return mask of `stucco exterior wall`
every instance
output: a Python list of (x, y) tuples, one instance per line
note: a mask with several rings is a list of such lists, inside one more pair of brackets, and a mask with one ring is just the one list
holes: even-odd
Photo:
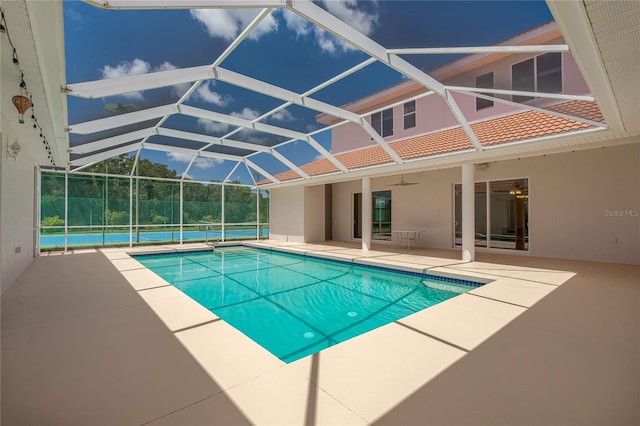
[(281, 188), (274, 188), (270, 190), (270, 238), (283, 241), (304, 242), (304, 187), (300, 186), (295, 187)]
[[(385, 138), (386, 142), (391, 142), (460, 125), (459, 124), (442, 98), (436, 95), (416, 100), (416, 127), (404, 130), (404, 117), (402, 105), (395, 107), (393, 111), (393, 134)], [(511, 71), (513, 65), (533, 57), (539, 56), (539, 54), (512, 54), (492, 63), (484, 65), (443, 81), (445, 85), (468, 87), (476, 87), (475, 78), (489, 72), (494, 72), (494, 88), (510, 90), (512, 88)], [(368, 135), (358, 124), (349, 123), (332, 130), (332, 152), (339, 153), (375, 144)], [(521, 108), (497, 103), (490, 107), (476, 111), (476, 102), (474, 97), (453, 93), (453, 97), (469, 122), (484, 120), (493, 117), (523, 111)], [(589, 90), (573, 58), (570, 53), (562, 53), (562, 70), (563, 92), (571, 94), (588, 94)], [(550, 101), (543, 99), (537, 99), (528, 102), (528, 104), (539, 106)], [(549, 42), (553, 44), (560, 44), (564, 42), (560, 38)], [(512, 96), (498, 96), (510, 101)]]
[(351, 241), (353, 234), (353, 194), (361, 191), (361, 181), (357, 180), (333, 184), (332, 193), (333, 193), (332, 208), (333, 230), (333, 240), (342, 241)]
[[(530, 255), (538, 256), (640, 264), (640, 149), (640, 143), (621, 146), (587, 150), (490, 163), (488, 168), (475, 173), (475, 181), (529, 178), (529, 209)], [(392, 219), (394, 228), (424, 228), (427, 232), (418, 244), (425, 247), (453, 248), (453, 184), (462, 182), (460, 167), (404, 175), (405, 181), (418, 182), (419, 185), (400, 187), (386, 185), (399, 181), (399, 176), (372, 179), (372, 191), (392, 189)], [(333, 240), (352, 241), (353, 193), (361, 191), (360, 181), (333, 184)]]
[(320, 185), (305, 187), (301, 186), (286, 188), (275, 188), (270, 191), (270, 238), (275, 240), (312, 243), (325, 241), (325, 185)]
[(0, 163), (0, 288), (3, 293), (14, 283), (33, 260), (34, 242), (33, 234), (35, 177), (34, 172), (34, 159), (30, 157), (29, 150), (24, 149), (25, 144), (39, 142), (38, 140), (32, 141), (17, 141), (23, 148), (19, 157), (12, 159), (7, 154), (7, 146), (16, 141), (15, 133), (3, 118), (1, 127), (2, 136)]
[[(493, 173), (515, 174), (519, 171), (531, 170), (530, 187), (531, 206), (530, 217), (531, 253), (537, 256), (580, 259), (640, 264), (640, 170), (638, 166), (640, 159), (640, 144), (630, 145), (555, 155), (524, 160), (511, 162), (495, 169)], [(623, 212), (620, 217), (617, 212)]]
[(305, 242), (310, 243), (321, 242), (325, 240), (325, 186), (323, 185), (304, 187), (304, 238)]

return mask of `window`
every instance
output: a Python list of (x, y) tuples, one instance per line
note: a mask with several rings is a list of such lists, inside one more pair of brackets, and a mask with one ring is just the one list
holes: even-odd
[[(476, 77), (476, 88), (494, 88), (494, 77), (493, 72), (490, 72)], [(494, 106), (494, 103), (493, 101), (480, 98), (476, 98), (476, 110), (479, 110)]]
[[(523, 91), (527, 91), (531, 92), (535, 91), (535, 85), (534, 60), (533, 58), (519, 63), (512, 66), (512, 86), (513, 90)], [(533, 97), (527, 96), (521, 96), (513, 95), (513, 102), (524, 102), (533, 99)]]
[(384, 137), (389, 136), (393, 134), (393, 109), (388, 109), (381, 112), (375, 113), (371, 115), (371, 124), (378, 134)]
[[(528, 250), (529, 243), (528, 222), (529, 203), (528, 184), (528, 179), (512, 179), (496, 181), (475, 183), (475, 246), (480, 247), (521, 250)], [(456, 245), (460, 245), (462, 237), (462, 212), (461, 197), (462, 187), (459, 183), (454, 188), (454, 240)]]
[[(512, 86), (513, 90), (529, 91), (537, 91), (547, 93), (556, 93), (562, 91), (562, 75), (561, 54), (557, 52), (552, 52), (512, 65)], [(524, 102), (533, 99), (533, 97), (527, 96), (519, 96), (513, 95), (513, 101), (518, 102)]]
[(371, 115), (371, 124), (374, 129), (378, 134), (382, 134), (382, 116), (381, 111), (380, 113), (376, 113)]
[(373, 209), (372, 238), (374, 240), (391, 240), (391, 191), (378, 191), (372, 193), (373, 203)]
[(561, 55), (560, 53), (548, 53), (537, 57), (537, 91), (549, 93), (557, 93), (562, 91), (562, 78)]
[(416, 126), (416, 117), (415, 100), (404, 104), (404, 129), (412, 128)]

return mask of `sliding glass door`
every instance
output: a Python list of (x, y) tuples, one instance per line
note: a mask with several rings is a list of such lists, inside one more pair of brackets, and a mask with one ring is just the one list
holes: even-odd
[[(391, 237), (392, 221), (391, 216), (392, 210), (391, 199), (392, 201), (391, 191), (378, 191), (372, 193), (372, 239), (377, 240), (390, 241)], [(353, 199), (354, 203), (353, 211), (354, 215), (353, 220), (354, 227), (353, 232), (353, 237), (357, 239), (362, 237), (362, 193), (355, 193)]]
[[(504, 180), (475, 183), (475, 246), (480, 247), (520, 250), (529, 250), (529, 232), (528, 228), (529, 206), (529, 197), (528, 178)], [(462, 233), (462, 205), (461, 198), (462, 187), (457, 183), (454, 187), (454, 239), (455, 245), (461, 245)]]

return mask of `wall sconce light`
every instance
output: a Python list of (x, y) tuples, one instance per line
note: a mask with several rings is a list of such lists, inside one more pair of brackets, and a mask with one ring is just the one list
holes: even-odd
[(21, 151), (21, 145), (16, 141), (10, 145), (8, 145), (7, 149), (7, 153), (9, 157), (15, 159), (20, 155)]
[(19, 123), (24, 123), (24, 119), (23, 115), (32, 105), (31, 100), (25, 96), (21, 95), (17, 95), (12, 98), (12, 101), (19, 113)]

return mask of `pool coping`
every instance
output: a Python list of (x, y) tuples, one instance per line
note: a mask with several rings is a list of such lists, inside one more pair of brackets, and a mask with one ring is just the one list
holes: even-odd
[[(493, 281), (493, 279), (474, 277), (470, 275), (456, 274), (450, 274), (439, 272), (431, 273), (426, 269), (412, 268), (408, 266), (402, 266), (392, 267), (383, 265), (374, 261), (358, 261), (358, 259), (348, 260), (323, 256), (322, 253), (301, 253), (283, 250), (278, 248), (236, 243), (237, 244), (220, 245), (215, 247), (225, 248), (232, 247), (245, 247), (265, 251), (271, 251), (299, 257), (315, 259), (332, 262), (340, 264), (360, 266), (367, 269), (398, 273), (425, 279), (433, 279), (441, 281), (464, 285), (475, 288), (480, 287)], [(201, 249), (189, 248), (189, 249), (169, 251), (157, 251), (145, 253), (131, 253), (130, 256), (135, 259), (141, 257), (166, 256), (174, 254), (191, 253), (205, 253), (211, 251), (211, 249)]]
[[(356, 249), (338, 247), (319, 250), (316, 245), (262, 241), (246, 242), (242, 245), (344, 261), (349, 263), (387, 267), (394, 263), (396, 269), (401, 269), (487, 281), (484, 285), (412, 315), (288, 364), (283, 362), (135, 260), (130, 254), (189, 251), (198, 251), (211, 248), (202, 244), (101, 250), (176, 337), (220, 386), (224, 394), (233, 399), (235, 394), (247, 416), (261, 424), (259, 410), (255, 412), (255, 418), (236, 393), (255, 391), (267, 377), (279, 377), (283, 380), (303, 380), (324, 396), (339, 402), (342, 408), (336, 408), (345, 417), (337, 423), (350, 423), (365, 424), (374, 421), (417, 389), (421, 384), (434, 378), (555, 289), (570, 277), (565, 271), (551, 271), (561, 273), (554, 280), (533, 278), (540, 271), (535, 268), (513, 268), (417, 255), (413, 253), (373, 252), (358, 257)], [(377, 370), (375, 381), (361, 373), (366, 370), (362, 362)], [(403, 362), (380, 372), (377, 366), (389, 364), (389, 357)], [(393, 384), (392, 388), (379, 395), (377, 390), (380, 381)], [(324, 367), (318, 377), (316, 366), (320, 358)], [(262, 396), (270, 400), (276, 396)], [(273, 401), (275, 411), (279, 403)]]

